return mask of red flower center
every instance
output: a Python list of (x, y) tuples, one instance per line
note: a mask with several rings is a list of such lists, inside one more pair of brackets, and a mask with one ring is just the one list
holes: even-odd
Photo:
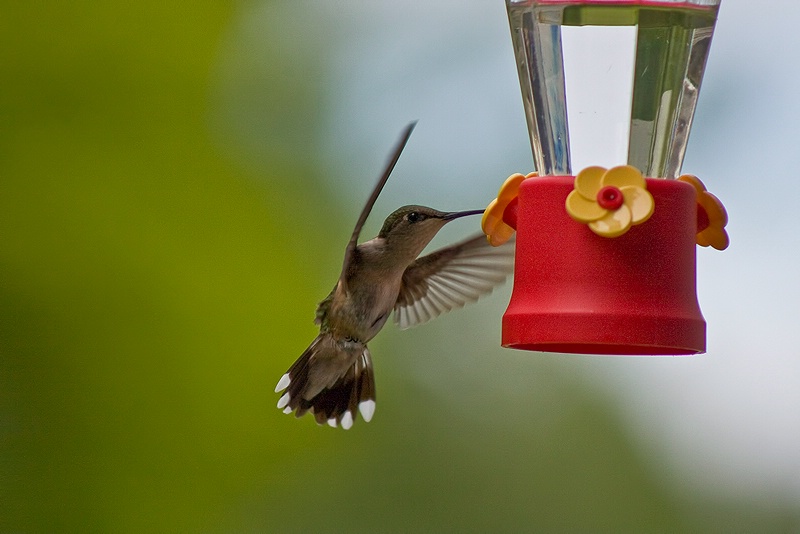
[(504, 222), (509, 226), (517, 230), (518, 208), (518, 196), (512, 199), (508, 204), (503, 213), (502, 217)]
[(710, 220), (708, 214), (706, 210), (702, 205), (698, 203), (697, 206), (697, 233), (702, 232), (710, 226)]
[(621, 207), (624, 199), (621, 190), (614, 186), (605, 186), (598, 191), (597, 198), (598, 204), (603, 208), (609, 210), (615, 210)]

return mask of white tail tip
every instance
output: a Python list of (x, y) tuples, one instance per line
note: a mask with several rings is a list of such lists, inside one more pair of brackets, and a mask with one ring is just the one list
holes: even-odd
[(282, 409), (287, 406), (290, 400), (290, 395), (289, 393), (285, 393), (279, 400), (277, 404), (277, 409)]
[(276, 393), (285, 389), (289, 386), (291, 380), (288, 373), (287, 373), (283, 375), (282, 376), (276, 386), (275, 391)]
[(374, 414), (375, 410), (376, 404), (374, 400), (367, 400), (359, 403), (359, 410), (364, 421), (369, 422), (372, 418)]
[(341, 423), (342, 428), (346, 430), (352, 427), (353, 423), (353, 417), (352, 412), (348, 411), (347, 411), (343, 414), (342, 418)]

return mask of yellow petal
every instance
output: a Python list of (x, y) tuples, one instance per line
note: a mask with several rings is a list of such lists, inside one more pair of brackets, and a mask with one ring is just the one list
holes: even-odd
[(502, 224), (495, 228), (495, 229), (492, 233), (487, 235), (487, 238), (490, 244), (495, 247), (499, 246), (505, 243), (512, 237), (515, 232), (513, 228), (505, 224)]
[(609, 213), (605, 216), (595, 221), (589, 223), (590, 229), (597, 234), (604, 237), (617, 237), (627, 232), (631, 225), (631, 213), (629, 208), (624, 204), (617, 210)]
[(637, 186), (646, 189), (646, 182), (640, 171), (636, 168), (630, 165), (624, 165), (611, 168), (603, 175), (601, 182), (602, 186), (615, 186), (621, 189), (627, 186)]
[(654, 211), (654, 200), (651, 194), (645, 189), (635, 186), (626, 186), (619, 189), (623, 192), (624, 204), (631, 211), (631, 225), (641, 224), (650, 218)]
[(698, 194), (699, 194), (707, 190), (705, 186), (700, 179), (693, 175), (686, 174), (688, 175), (683, 175), (678, 178), (678, 180), (688, 183), (694, 187)]
[(594, 202), (597, 194), (601, 187), (600, 183), (602, 178), (606, 171), (604, 167), (592, 166), (586, 168), (579, 172), (575, 179), (575, 190), (586, 199)]
[(690, 184), (695, 188), (697, 195), (697, 199), (700, 209), (704, 210), (708, 218), (709, 226), (696, 234), (696, 241), (698, 245), (706, 247), (711, 246), (718, 250), (723, 250), (729, 246), (729, 236), (724, 228), (727, 224), (728, 220), (728, 216), (724, 206), (716, 196), (706, 190), (705, 184), (693, 175), (682, 175), (677, 179)]
[(704, 190), (700, 195), (697, 202), (705, 209), (711, 225), (716, 225), (723, 227), (727, 225), (728, 219), (727, 213), (723, 205), (716, 196)]
[(606, 215), (609, 211), (599, 206), (597, 202), (585, 199), (577, 190), (571, 191), (566, 200), (565, 205), (568, 214), (575, 220), (582, 223), (588, 223), (596, 220)]
[(503, 220), (504, 209), (508, 206), (508, 202), (502, 202), (495, 198), (490, 204), (484, 212), (481, 223), (482, 229), (487, 236), (489, 243), (493, 246), (498, 246), (508, 241), (515, 231), (512, 227), (506, 224)]
[(725, 250), (729, 245), (729, 238), (727, 232), (722, 228), (710, 227), (705, 230), (697, 234), (696, 239), (698, 245), (706, 247), (710, 246), (718, 250)]
[(489, 234), (494, 231), (498, 223), (502, 222), (503, 208), (498, 200), (499, 199), (494, 199), (489, 205), (484, 212), (481, 223), (482, 228), (485, 234)]
[(519, 187), (522, 181), (523, 181), (527, 178), (521, 174), (517, 173), (509, 176), (501, 187), (498, 193), (498, 200), (502, 201), (506, 204), (514, 198), (518, 196)]
[(498, 192), (498, 197), (492, 201), (484, 212), (481, 223), (482, 229), (490, 244), (494, 246), (499, 246), (509, 240), (516, 230), (504, 222), (503, 217), (508, 206), (514, 199), (518, 197), (519, 187), (523, 180), (536, 176), (535, 172), (524, 175), (516, 173), (508, 177)]

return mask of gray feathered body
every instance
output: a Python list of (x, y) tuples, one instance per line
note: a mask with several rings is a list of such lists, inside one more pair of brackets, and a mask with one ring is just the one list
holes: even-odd
[(355, 249), (352, 261), (346, 273), (344, 283), (338, 283), (326, 299), (321, 302), (317, 310), (317, 322), (320, 326), (322, 332), (329, 332), (337, 338), (349, 338), (365, 343), (374, 338), (384, 325), (389, 315), (394, 308), (401, 288), (403, 274), (413, 259), (390, 262), (386, 259), (394, 256), (387, 249), (387, 244), (384, 238), (377, 237), (360, 245)]

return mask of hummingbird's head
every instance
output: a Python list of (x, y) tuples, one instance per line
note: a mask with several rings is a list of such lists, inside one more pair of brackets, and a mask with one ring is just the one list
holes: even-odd
[(385, 239), (388, 245), (396, 250), (406, 252), (412, 260), (416, 258), (444, 225), (448, 222), (460, 217), (483, 213), (484, 210), (477, 210), (457, 212), (443, 212), (423, 206), (411, 205), (399, 208), (387, 217), (378, 237)]

